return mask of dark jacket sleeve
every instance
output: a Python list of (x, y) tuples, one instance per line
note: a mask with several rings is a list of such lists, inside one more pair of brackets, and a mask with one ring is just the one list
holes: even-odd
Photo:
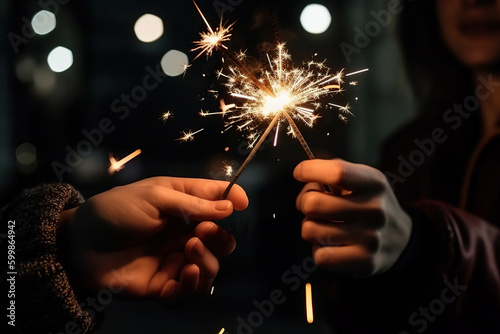
[[(458, 332), (471, 332), (500, 333), (500, 229), (492, 224), (479, 217), (447, 204), (441, 202), (428, 200), (415, 203), (412, 207), (419, 213), (421, 225), (427, 225), (427, 232), (416, 236), (416, 242), (425, 244), (428, 232), (435, 233), (442, 236), (438, 240), (434, 262), (437, 274), (441, 276), (444, 283), (439, 296), (436, 296), (448, 310), (443, 320), (448, 328), (453, 324)], [(418, 247), (415, 247), (409, 257), (418, 257)], [(405, 266), (411, 265), (411, 258)], [(439, 302), (435, 300), (435, 304), (441, 306)]]
[(328, 300), (328, 311), (333, 327), (340, 333), (485, 333), (500, 333), (500, 230), (484, 220), (441, 202), (427, 200), (414, 203), (408, 210), (414, 221), (411, 240), (397, 263), (386, 274), (359, 281), (333, 274), (328, 279), (334, 279), (337, 283), (330, 293)]
[[(2, 239), (2, 252), (6, 253), (9, 240), (15, 240), (15, 270), (2, 270), (2, 285), (7, 283), (6, 290), (11, 289), (8, 279), (15, 282), (15, 296), (8, 301), (9, 305), (14, 302), (15, 312), (15, 321), (7, 325), (8, 330), (25, 333), (48, 333), (71, 332), (86, 333), (92, 330), (94, 326), (94, 322), (90, 315), (82, 310), (78, 299), (68, 280), (68, 276), (62, 264), (64, 256), (63, 252), (56, 240), (56, 229), (60, 213), (64, 210), (76, 207), (84, 201), (81, 196), (72, 186), (65, 184), (55, 184), (42, 186), (26, 191), (3, 210), (1, 223), (12, 227), (15, 234), (9, 239), (4, 235)], [(13, 271), (16, 274), (6, 274)]]

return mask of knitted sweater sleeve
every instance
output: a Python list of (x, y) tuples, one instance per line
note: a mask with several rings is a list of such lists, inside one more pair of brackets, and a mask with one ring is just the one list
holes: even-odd
[(70, 209), (78, 206), (83, 202), (83, 198), (72, 186), (65, 184), (51, 184), (37, 187), (25, 191), (9, 205), (2, 210), (1, 220), (2, 228), (8, 234), (3, 234), (1, 239), (1, 251), (5, 257), (8, 253), (8, 245), (12, 245), (10, 254), (15, 263), (15, 270), (1, 270), (1, 284), (6, 286), (2, 291), (14, 291), (14, 295), (10, 295), (7, 306), (15, 310), (7, 312), (8, 318), (2, 323), (11, 331), (21, 333), (51, 333), (70, 332), (87, 333), (93, 330), (95, 323), (93, 318), (81, 308), (79, 299), (69, 282), (68, 275), (63, 266), (64, 250), (56, 240), (56, 230), (60, 214), (64, 210)]

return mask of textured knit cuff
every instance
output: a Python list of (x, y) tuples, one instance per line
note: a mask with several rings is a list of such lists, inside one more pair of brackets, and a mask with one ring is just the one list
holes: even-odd
[(15, 325), (18, 332), (35, 333), (51, 333), (70, 332), (87, 333), (93, 329), (94, 322), (91, 316), (81, 308), (74, 291), (69, 283), (67, 274), (61, 263), (61, 259), (56, 241), (56, 231), (60, 214), (64, 210), (73, 208), (83, 203), (83, 198), (72, 186), (65, 184), (50, 184), (27, 190), (4, 210), (2, 217), (2, 224), (12, 221), (15, 223), (16, 261), (17, 268), (16, 283), (16, 318)]

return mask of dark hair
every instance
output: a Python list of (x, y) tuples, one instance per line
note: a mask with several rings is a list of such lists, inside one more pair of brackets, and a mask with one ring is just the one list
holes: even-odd
[(470, 70), (460, 63), (450, 51), (443, 40), (440, 30), (436, 9), (435, 0), (420, 0), (416, 1), (405, 1), (405, 6), (400, 16), (399, 27), (399, 38), (410, 83), (412, 88), (422, 116), (426, 118), (434, 118), (438, 112), (446, 110), (456, 103), (462, 102), (465, 96), (470, 95), (473, 91), (473, 82)]

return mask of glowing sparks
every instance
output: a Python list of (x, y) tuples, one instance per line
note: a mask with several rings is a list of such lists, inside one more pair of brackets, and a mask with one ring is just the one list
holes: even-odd
[[(278, 117), (278, 121), (287, 121), (288, 117), (300, 121), (311, 128), (318, 117), (316, 111), (322, 106), (318, 101), (323, 97), (340, 92), (342, 88), (343, 78), (343, 71), (332, 74), (325, 64), (310, 61), (301, 68), (294, 67), (290, 65), (291, 58), (286, 49), (284, 44), (278, 44), (273, 55), (267, 55), (268, 63), (268, 69), (264, 71), (254, 80), (250, 80), (247, 73), (236, 66), (229, 67), (229, 73), (224, 75), (227, 79), (226, 86), (230, 95), (235, 98), (242, 101), (237, 106), (230, 104), (231, 108), (238, 112), (233, 114), (227, 119), (226, 126), (236, 125), (239, 130), (255, 131), (263, 123), (268, 122), (271, 118)], [(255, 84), (255, 80), (262, 84), (265, 82), (269, 88), (265, 89)], [(221, 112), (225, 112), (230, 108), (221, 102)]]
[(222, 334), (226, 331), (225, 330), (223, 327), (220, 332), (217, 334)]
[(350, 107), (349, 103), (344, 106), (338, 105), (339, 104), (329, 103), (329, 105), (333, 106), (338, 108), (341, 113), (347, 115), (354, 116), (352, 112), (350, 111)]
[(232, 104), (226, 105), (223, 99), (221, 99), (220, 102), (220, 108), (222, 116), (224, 116), (226, 112), (230, 111), (232, 108), (236, 107), (236, 104)]
[(192, 66), (191, 64), (184, 64), (183, 66), (183, 70), (182, 74), (183, 72), (183, 77), (184, 77), (186, 73), (188, 68)]
[(214, 49), (227, 49), (227, 47), (221, 43), (225, 42), (229, 40), (231, 36), (230, 32), (234, 23), (229, 25), (225, 27), (222, 22), (222, 17), (219, 25), (214, 32), (213, 30), (204, 16), (197, 4), (193, 0), (193, 2), (205, 23), (209, 31), (200, 33), (201, 40), (194, 42), (198, 46), (190, 51), (201, 50), (198, 55), (193, 59), (195, 59), (204, 53), (206, 53), (208, 58), (211, 55)]
[(203, 128), (194, 132), (193, 132), (190, 130), (187, 132), (182, 131), (182, 135), (181, 137), (176, 140), (178, 140), (183, 142), (192, 141), (194, 140), (194, 135), (204, 130)]
[(213, 295), (214, 290), (214, 286), (212, 286), (211, 289), (210, 294)]
[(110, 163), (110, 167), (108, 169), (109, 174), (113, 174), (123, 169), (125, 164), (143, 152), (139, 149), (130, 154), (124, 158), (118, 161), (111, 155), (110, 155), (109, 159)]
[(167, 111), (163, 113), (160, 118), (163, 122), (165, 122), (169, 119), (173, 117), (173, 113), (169, 112), (171, 111)]
[(229, 177), (232, 176), (233, 172), (233, 166), (228, 164), (225, 161), (224, 163), (223, 170), (225, 173), (225, 175)]
[(313, 310), (312, 293), (312, 288), (310, 283), (306, 283), (305, 287), (306, 305), (306, 313), (307, 321), (308, 323), (312, 323), (314, 320)]

